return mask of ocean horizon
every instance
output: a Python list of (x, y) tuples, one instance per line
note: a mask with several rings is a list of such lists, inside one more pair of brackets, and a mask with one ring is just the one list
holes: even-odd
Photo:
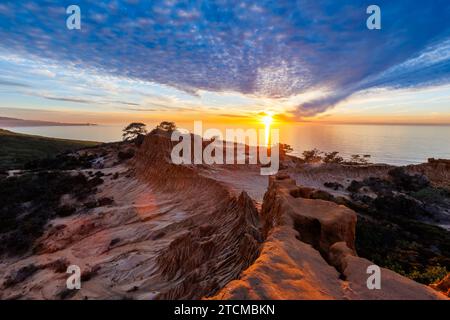
[[(354, 154), (371, 154), (370, 162), (398, 165), (416, 164), (426, 162), (428, 158), (437, 158), (450, 159), (450, 125), (396, 124), (329, 124), (303, 123), (301, 124), (284, 124), (273, 127), (280, 129), (280, 142), (291, 145), (294, 150), (291, 154), (300, 155), (304, 151), (316, 148), (325, 152), (337, 151), (344, 157), (349, 157)], [(100, 124), (95, 126), (58, 126), (20, 127), (4, 128), (13, 132), (57, 138), (105, 142), (113, 142), (122, 140), (122, 130), (125, 125), (104, 125)], [(215, 127), (221, 130), (236, 128), (240, 125), (231, 126), (206, 124), (203, 129)], [(178, 126), (192, 131), (192, 124), (182, 123)], [(151, 124), (148, 128), (153, 128)]]

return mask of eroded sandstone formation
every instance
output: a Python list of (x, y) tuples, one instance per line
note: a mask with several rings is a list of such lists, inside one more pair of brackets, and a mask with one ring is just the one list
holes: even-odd
[(230, 282), (213, 299), (441, 299), (445, 297), (430, 288), (381, 267), (381, 289), (370, 290), (367, 286), (367, 268), (373, 263), (356, 255), (354, 248), (356, 214), (348, 208), (326, 201), (301, 198), (298, 196), (306, 194), (287, 176), (270, 177), (269, 189), (264, 198), (262, 213), (265, 222), (264, 229), (267, 237), (262, 247), (260, 255), (253, 265), (243, 272), (240, 279)]
[(139, 176), (144, 178), (154, 188), (170, 194), (176, 199), (189, 205), (190, 215), (178, 229), (180, 233), (157, 258), (158, 271), (166, 282), (171, 284), (157, 296), (161, 299), (189, 299), (212, 295), (230, 281), (237, 278), (242, 271), (254, 262), (259, 253), (260, 245), (264, 240), (260, 228), (260, 217), (251, 198), (244, 191), (237, 197), (231, 194), (229, 190), (215, 180), (202, 176), (193, 168), (171, 164), (169, 157), (172, 144), (170, 140), (161, 137), (157, 135), (149, 135), (144, 142), (136, 158), (136, 168)]

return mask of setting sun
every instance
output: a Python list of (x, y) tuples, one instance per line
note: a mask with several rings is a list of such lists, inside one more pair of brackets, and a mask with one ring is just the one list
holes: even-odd
[(273, 120), (272, 115), (268, 114), (266, 115), (262, 118), (262, 121), (266, 127), (270, 127), (271, 123), (272, 125)]
[(266, 113), (261, 120), (263, 124), (264, 122), (265, 128), (265, 145), (268, 146), (269, 146), (270, 141), (269, 140), (270, 132), (270, 128), (273, 121), (273, 119), (272, 114)]

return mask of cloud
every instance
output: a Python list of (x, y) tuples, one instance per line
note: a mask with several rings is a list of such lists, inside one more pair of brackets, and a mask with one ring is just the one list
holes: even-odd
[(123, 105), (132, 106), (139, 106), (140, 104), (132, 102), (120, 101), (111, 101), (114, 103)]
[(0, 86), (14, 87), (27, 88), (31, 87), (30, 85), (22, 83), (6, 80), (0, 79)]
[(145, 112), (177, 112), (190, 111), (194, 111), (197, 109), (193, 109), (188, 107), (181, 107), (177, 106), (169, 107), (164, 106), (150, 105), (152, 106), (138, 108), (128, 107), (121, 108), (121, 109), (130, 111)]
[[(83, 98), (73, 97), (61, 97), (47, 96), (40, 94), (31, 94), (33, 95), (41, 97), (46, 99), (49, 100), (65, 102), (77, 103), (86, 104), (111, 104), (109, 103), (135, 107), (140, 106), (140, 104), (132, 102), (115, 100), (113, 101), (100, 99), (100, 100), (87, 99)], [(137, 108), (133, 109), (129, 109), (132, 110), (137, 110)], [(104, 96), (99, 96), (102, 97)]]
[(44, 96), (43, 98), (50, 100), (66, 102), (81, 103), (83, 104), (96, 103), (95, 101), (91, 100), (82, 99), (78, 98), (72, 98), (58, 97), (54, 97)]
[[(382, 30), (370, 30), (366, 29), (366, 1), (316, 1), (310, 0), (288, 1), (196, 1), (188, 3), (174, 0), (143, 2), (131, 0), (113, 2), (109, 5), (83, 0), (78, 1), (82, 14), (82, 29), (69, 31), (65, 26), (65, 13), (50, 0), (27, 2), (31, 5), (23, 6), (17, 2), (7, 2), (0, 7), (0, 48), (18, 54), (33, 55), (76, 66), (80, 70), (94, 70), (99, 73), (166, 85), (194, 94), (201, 91), (234, 92), (265, 98), (283, 99), (321, 89), (328, 93), (323, 97), (303, 102), (297, 106), (296, 116), (315, 115), (341, 102), (356, 93), (374, 88), (406, 88), (437, 85), (450, 83), (450, 27), (448, 20), (450, 13), (450, 2), (445, 0), (428, 1), (424, 6), (409, 0), (378, 0), (382, 15)], [(15, 19), (8, 18), (8, 12), (15, 12)]]

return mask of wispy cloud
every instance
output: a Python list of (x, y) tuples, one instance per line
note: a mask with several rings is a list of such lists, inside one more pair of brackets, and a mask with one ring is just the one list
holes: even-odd
[(139, 106), (140, 104), (132, 102), (120, 101), (110, 101), (113, 103), (122, 105), (133, 106)]
[(44, 98), (50, 100), (66, 102), (80, 103), (87, 104), (92, 103), (96, 103), (92, 100), (81, 99), (75, 98), (55, 97), (50, 97), (46, 96), (42, 98)]
[(22, 83), (11, 81), (0, 79), (0, 86), (14, 87), (27, 88), (31, 87), (30, 85)]

